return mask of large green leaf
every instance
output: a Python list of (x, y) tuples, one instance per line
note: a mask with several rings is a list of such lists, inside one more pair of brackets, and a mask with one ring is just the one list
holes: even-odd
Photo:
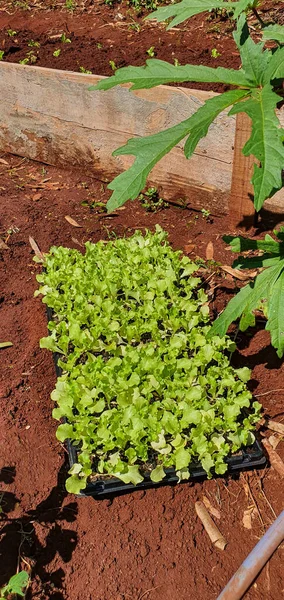
[(214, 68), (197, 65), (193, 65), (175, 66), (167, 62), (156, 59), (150, 59), (146, 61), (146, 65), (141, 67), (129, 66), (117, 70), (114, 76), (102, 80), (88, 89), (93, 90), (107, 90), (117, 85), (132, 82), (131, 90), (151, 88), (158, 85), (170, 83), (179, 83), (187, 81), (202, 82), (218, 82), (236, 86), (249, 87), (250, 83), (245, 74), (242, 70), (227, 69), (222, 67)]
[(257, 211), (260, 210), (265, 200), (282, 187), (282, 171), (284, 167), (284, 148), (282, 140), (282, 132), (280, 128), (280, 124), (275, 112), (280, 97), (274, 93), (270, 84), (266, 84), (263, 88), (254, 90), (250, 98), (234, 106), (229, 114), (236, 114), (244, 111), (252, 120), (252, 133), (250, 138), (243, 148), (243, 152), (245, 156), (254, 155), (260, 162), (260, 166), (255, 165), (252, 181), (254, 188), (254, 204)]
[(280, 253), (280, 243), (276, 241), (268, 234), (266, 234), (265, 238), (266, 239), (262, 240), (247, 238), (240, 236), (235, 237), (233, 236), (223, 236), (223, 240), (230, 245), (233, 252), (245, 252), (249, 250), (261, 250), (266, 252), (275, 253)]
[(175, 4), (162, 7), (152, 13), (146, 18), (158, 20), (158, 22), (162, 22), (168, 19), (172, 19), (168, 29), (177, 25), (189, 18), (200, 13), (213, 10), (214, 9), (221, 9), (232, 10), (232, 5), (230, 2), (226, 2), (222, 0), (183, 0)]
[(218, 115), (221, 112), (233, 104), (237, 103), (248, 95), (248, 91), (244, 90), (231, 90), (208, 100), (204, 104), (201, 108), (197, 110), (191, 118), (190, 129), (190, 134), (186, 142), (184, 151), (187, 158), (191, 157), (198, 143), (202, 137), (206, 136), (210, 125)]
[(265, 40), (273, 40), (277, 41), (282, 44), (284, 44), (284, 27), (281, 25), (275, 24), (265, 27), (262, 32), (264, 41)]
[[(233, 267), (239, 269), (253, 269), (273, 266), (279, 262), (279, 261), (284, 259), (284, 244), (276, 241), (267, 233), (264, 240), (259, 240), (247, 238), (240, 236), (236, 237), (230, 236), (223, 236), (223, 240), (227, 243), (229, 243), (233, 252), (246, 252), (249, 250), (258, 250), (262, 252), (259, 256), (240, 256), (233, 262)], [(281, 230), (274, 233), (278, 237), (282, 235)]]
[(177, 125), (162, 132), (142, 138), (134, 138), (129, 140), (126, 145), (116, 150), (113, 155), (132, 155), (136, 156), (136, 160), (128, 170), (117, 177), (109, 184), (108, 188), (113, 190), (113, 194), (107, 204), (108, 211), (112, 211), (119, 207), (130, 199), (135, 199), (139, 193), (145, 186), (147, 178), (154, 165), (180, 141), (190, 133), (190, 137), (185, 146), (185, 153), (187, 157), (191, 156), (197, 144), (202, 137), (207, 134), (209, 126), (219, 113), (227, 107), (243, 98), (248, 92), (245, 90), (233, 90), (207, 100), (203, 106), (191, 117)]
[(162, 132), (147, 137), (130, 139), (127, 144), (117, 149), (113, 154), (114, 156), (123, 155), (134, 155), (136, 158), (132, 166), (126, 171), (117, 176), (107, 187), (114, 191), (107, 204), (108, 211), (112, 211), (124, 204), (127, 200), (136, 198), (140, 192), (145, 186), (148, 175), (157, 162), (190, 132), (190, 118), (177, 125)]
[(234, 10), (234, 18), (237, 19), (239, 18), (241, 14), (246, 12), (249, 9), (255, 4), (254, 0), (238, 0), (240, 1), (236, 2), (236, 6)]
[(177, 25), (191, 17), (200, 13), (218, 9), (224, 9), (229, 12), (233, 12), (236, 20), (241, 14), (254, 5), (254, 0), (239, 0), (234, 2), (221, 0), (182, 0), (181, 2), (177, 2), (172, 5), (162, 7), (152, 13), (147, 18), (152, 19), (156, 19), (159, 23), (168, 19), (172, 19), (168, 27), (168, 29)]
[(284, 46), (276, 50), (271, 57), (263, 75), (263, 84), (269, 83), (272, 79), (273, 80), (279, 79), (280, 80), (284, 78)]
[(248, 27), (244, 13), (239, 19), (237, 29), (234, 33), (234, 39), (240, 52), (242, 67), (247, 77), (252, 83), (256, 87), (262, 84), (265, 73), (269, 62), (271, 58), (271, 52), (268, 50), (263, 50), (264, 46), (264, 43), (260, 42), (256, 44), (250, 36)]
[(217, 335), (224, 336), (230, 324), (241, 316), (243, 313), (248, 314), (257, 309), (261, 301), (265, 299), (268, 300), (269, 297), (274, 284), (284, 266), (278, 264), (273, 267), (266, 269), (256, 277), (255, 281), (242, 288), (239, 292), (229, 303), (221, 315), (217, 318), (213, 324), (212, 330), (210, 335)]
[(278, 278), (274, 283), (270, 290), (270, 293), (268, 301), (268, 319), (266, 329), (270, 331), (272, 344), (277, 350), (277, 355), (281, 358), (284, 353), (284, 266), (282, 260), (282, 270)]

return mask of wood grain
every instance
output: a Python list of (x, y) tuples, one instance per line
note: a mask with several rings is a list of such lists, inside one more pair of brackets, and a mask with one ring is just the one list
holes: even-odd
[[(174, 125), (192, 115), (214, 93), (178, 87), (161, 86), (152, 89), (129, 92), (128, 86), (119, 86), (106, 92), (90, 92), (88, 88), (102, 78), (97, 76), (25, 65), (0, 62), (0, 86), (6, 92), (2, 96), (0, 106), (0, 150), (9, 152), (49, 164), (79, 167), (87, 167), (91, 175), (107, 182), (132, 164), (133, 156), (112, 157), (112, 152), (132, 137), (150, 135)], [(179, 144), (155, 166), (149, 177), (149, 183), (160, 188), (165, 198), (186, 198), (190, 206), (197, 209), (205, 208), (213, 214), (227, 214), (229, 210), (229, 197), (232, 186), (231, 206), (237, 204), (239, 197), (238, 190), (242, 187), (242, 198), (246, 194), (250, 173), (250, 166), (238, 167), (241, 132), (237, 133), (235, 152), (235, 164), (232, 184), (235, 130), (235, 117), (228, 117), (226, 111), (221, 113), (209, 129), (208, 135), (200, 142), (192, 158), (188, 161), (183, 154), (183, 143)], [(284, 195), (283, 190), (277, 194), (277, 207), (284, 210)], [(273, 210), (274, 203), (272, 198), (269, 202), (269, 210)]]
[(236, 124), (234, 154), (232, 180), (230, 199), (229, 213), (231, 228), (236, 229), (241, 226), (248, 228), (253, 227), (255, 212), (253, 201), (253, 186), (251, 182), (255, 160), (253, 156), (246, 157), (242, 153), (242, 149), (249, 138), (251, 134), (251, 119), (244, 113), (237, 114)]

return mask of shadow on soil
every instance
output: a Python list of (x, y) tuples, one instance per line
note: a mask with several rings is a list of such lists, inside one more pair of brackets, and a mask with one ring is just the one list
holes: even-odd
[[(77, 543), (77, 533), (71, 529), (62, 528), (62, 522), (73, 523), (76, 519), (78, 510), (77, 502), (71, 502), (62, 507), (64, 499), (68, 496), (65, 486), (67, 465), (63, 465), (59, 471), (57, 484), (51, 491), (48, 497), (37, 505), (37, 507), (18, 518), (10, 518), (8, 514), (16, 508), (20, 501), (14, 494), (7, 492), (0, 493), (1, 506), (0, 521), (2, 525), (1, 530), (0, 552), (1, 564), (0, 587), (6, 583), (10, 577), (16, 573), (19, 564), (24, 567), (20, 559), (24, 558), (32, 568), (32, 576), (39, 580), (40, 594), (35, 596), (28, 589), (25, 599), (29, 600), (33, 597), (40, 598), (47, 598), (51, 600), (64, 600), (63, 591), (65, 573), (61, 567), (49, 574), (47, 567), (58, 553), (63, 563), (68, 563), (71, 559), (72, 555)], [(6, 467), (0, 470), (0, 482), (10, 484), (14, 481), (16, 473), (14, 467)]]

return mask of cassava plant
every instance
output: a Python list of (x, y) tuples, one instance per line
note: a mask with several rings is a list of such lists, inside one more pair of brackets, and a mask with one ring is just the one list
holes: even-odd
[[(254, 191), (254, 204), (256, 211), (260, 211), (264, 202), (283, 186), (284, 152), (284, 131), (281, 127), (276, 112), (283, 98), (284, 58), (284, 27), (276, 24), (264, 23), (257, 10), (259, 2), (255, 0), (224, 1), (220, 0), (183, 0), (158, 9), (150, 17), (160, 22), (169, 21), (168, 29), (199, 13), (215, 10), (227, 11), (237, 23), (233, 36), (240, 54), (241, 66), (240, 70), (191, 65), (178, 66), (156, 59), (147, 60), (144, 67), (127, 67), (117, 70), (114, 76), (101, 81), (90, 89), (107, 90), (119, 84), (132, 83), (132, 90), (154, 87), (161, 84), (189, 82), (216, 82), (229, 85), (231, 89), (206, 101), (191, 117), (168, 129), (156, 134), (141, 138), (133, 138), (115, 151), (114, 155), (134, 154), (135, 160), (132, 166), (113, 180), (108, 186), (113, 192), (107, 206), (108, 211), (116, 209), (130, 199), (135, 199), (145, 186), (149, 174), (157, 162), (179, 142), (185, 139), (184, 152), (186, 157), (190, 158), (200, 140), (206, 135), (211, 124), (221, 111), (229, 108), (229, 116), (244, 112), (249, 116), (252, 122), (251, 136), (243, 148), (244, 156), (252, 155), (256, 158), (252, 180)], [(265, 262), (262, 266), (260, 258), (258, 266), (265, 267), (265, 272), (258, 275), (248, 291), (243, 291), (229, 303), (225, 313), (215, 324), (215, 332), (220, 334), (225, 332), (232, 321), (243, 313), (242, 327), (253, 322), (253, 309), (265, 299), (268, 312), (268, 328), (271, 332), (272, 341), (281, 357), (284, 352), (284, 327), (281, 323), (280, 305), (281, 293), (283, 298), (284, 276), (278, 261), (277, 265)], [(252, 11), (257, 18), (262, 32), (262, 41), (253, 42), (246, 17)], [(264, 48), (267, 41), (273, 41), (275, 47), (271, 49)], [(249, 307), (245, 301), (249, 295), (251, 300)], [(282, 240), (281, 233), (277, 236)]]

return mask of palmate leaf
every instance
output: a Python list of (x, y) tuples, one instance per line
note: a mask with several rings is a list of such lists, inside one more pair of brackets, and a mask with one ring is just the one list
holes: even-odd
[(207, 100), (201, 108), (189, 118), (177, 125), (162, 132), (142, 138), (137, 139), (133, 138), (128, 141), (127, 144), (115, 151), (113, 155), (134, 155), (136, 159), (130, 169), (122, 173), (109, 184), (108, 188), (113, 190), (113, 194), (107, 204), (107, 210), (112, 211), (124, 204), (127, 200), (136, 198), (141, 190), (145, 187), (147, 178), (154, 165), (180, 141), (185, 137), (190, 134), (190, 136), (185, 145), (185, 153), (188, 159), (191, 156), (200, 139), (207, 134), (209, 126), (221, 111), (244, 98), (248, 94), (247, 90), (233, 90)]
[(284, 44), (284, 27), (280, 25), (276, 24), (275, 24), (265, 27), (262, 32), (264, 41), (265, 40), (274, 40), (282, 44)]
[(187, 81), (201, 82), (224, 83), (230, 85), (246, 87), (250, 87), (250, 82), (242, 70), (227, 69), (222, 67), (214, 68), (197, 65), (193, 65), (175, 66), (167, 62), (157, 59), (148, 59), (145, 66), (136, 67), (132, 66), (124, 67), (116, 71), (115, 75), (102, 80), (88, 89), (93, 90), (107, 90), (117, 85), (132, 82), (131, 90), (142, 89), (148, 89), (162, 84), (173, 83), (179, 83)]
[(249, 250), (260, 250), (271, 253), (280, 254), (281, 249), (280, 247), (280, 243), (276, 241), (268, 234), (266, 234), (265, 239), (261, 240), (247, 238), (240, 236), (235, 237), (233, 236), (223, 236), (223, 240), (230, 245), (233, 252), (245, 252)]
[(189, 18), (200, 13), (213, 10), (214, 9), (221, 9), (232, 10), (232, 3), (221, 0), (183, 0), (173, 5), (171, 5), (162, 7), (150, 14), (147, 18), (157, 20), (158, 22), (162, 22), (170, 18), (173, 19), (167, 28), (169, 29), (179, 24)]
[(183, 1), (168, 6), (162, 7), (152, 13), (146, 18), (151, 19), (156, 19), (159, 23), (168, 19), (172, 19), (167, 29), (169, 29), (177, 25), (191, 17), (198, 14), (216, 9), (225, 9), (226, 11), (234, 13), (234, 18), (238, 18), (241, 13), (249, 8), (254, 4), (254, 0), (240, 0), (232, 3), (231, 1), (227, 2), (223, 0), (181, 0)]
[(236, 6), (234, 9), (234, 18), (237, 19), (239, 18), (242, 13), (244, 13), (255, 5), (255, 1), (253, 0), (238, 0), (240, 1), (236, 2)]
[[(224, 336), (230, 324), (237, 319), (243, 314), (247, 315), (259, 307), (261, 301), (265, 300), (271, 302), (271, 298), (273, 293), (273, 287), (284, 267), (282, 262), (265, 270), (257, 276), (254, 282), (249, 284), (242, 288), (238, 294), (230, 301), (224, 311), (214, 322), (210, 335), (215, 335)], [(268, 321), (267, 328), (271, 331), (271, 326), (275, 331), (277, 316), (273, 311), (274, 322)], [(273, 339), (277, 339), (274, 333), (273, 334)]]
[(275, 110), (279, 101), (279, 96), (273, 92), (271, 84), (266, 84), (263, 88), (254, 90), (250, 98), (233, 107), (230, 113), (231, 115), (243, 112), (247, 113), (252, 120), (252, 133), (250, 138), (243, 148), (243, 153), (245, 156), (254, 155), (260, 162), (260, 166), (255, 165), (252, 180), (254, 187), (254, 205), (257, 211), (260, 210), (265, 200), (282, 187), (282, 171), (284, 167), (284, 148), (282, 138), (282, 132), (279, 121), (276, 115)]
[(277, 280), (276, 280), (271, 288), (268, 303), (268, 319), (266, 329), (270, 331), (271, 337), (271, 342), (274, 347), (277, 348), (277, 354), (279, 358), (282, 358), (284, 351), (284, 264), (282, 270)]
[[(273, 266), (280, 261), (284, 259), (284, 246), (283, 242), (280, 243), (276, 241), (267, 233), (264, 240), (258, 240), (246, 238), (240, 236), (236, 237), (230, 236), (223, 236), (223, 240), (227, 243), (229, 243), (233, 252), (246, 252), (249, 250), (259, 250), (265, 253), (258, 256), (240, 256), (233, 262), (233, 268), (242, 269), (253, 269)], [(278, 237), (283, 235), (281, 230), (274, 233)]]
[(267, 66), (264, 72), (262, 80), (263, 84), (269, 83), (272, 80), (283, 80), (284, 76), (284, 46), (276, 50), (271, 57)]
[(241, 15), (238, 21), (237, 29), (233, 35), (236, 44), (240, 52), (242, 67), (246, 76), (252, 83), (256, 87), (262, 84), (265, 73), (272, 55), (269, 50), (263, 50), (264, 46), (264, 43), (255, 43), (250, 36), (248, 27), (245, 15)]

